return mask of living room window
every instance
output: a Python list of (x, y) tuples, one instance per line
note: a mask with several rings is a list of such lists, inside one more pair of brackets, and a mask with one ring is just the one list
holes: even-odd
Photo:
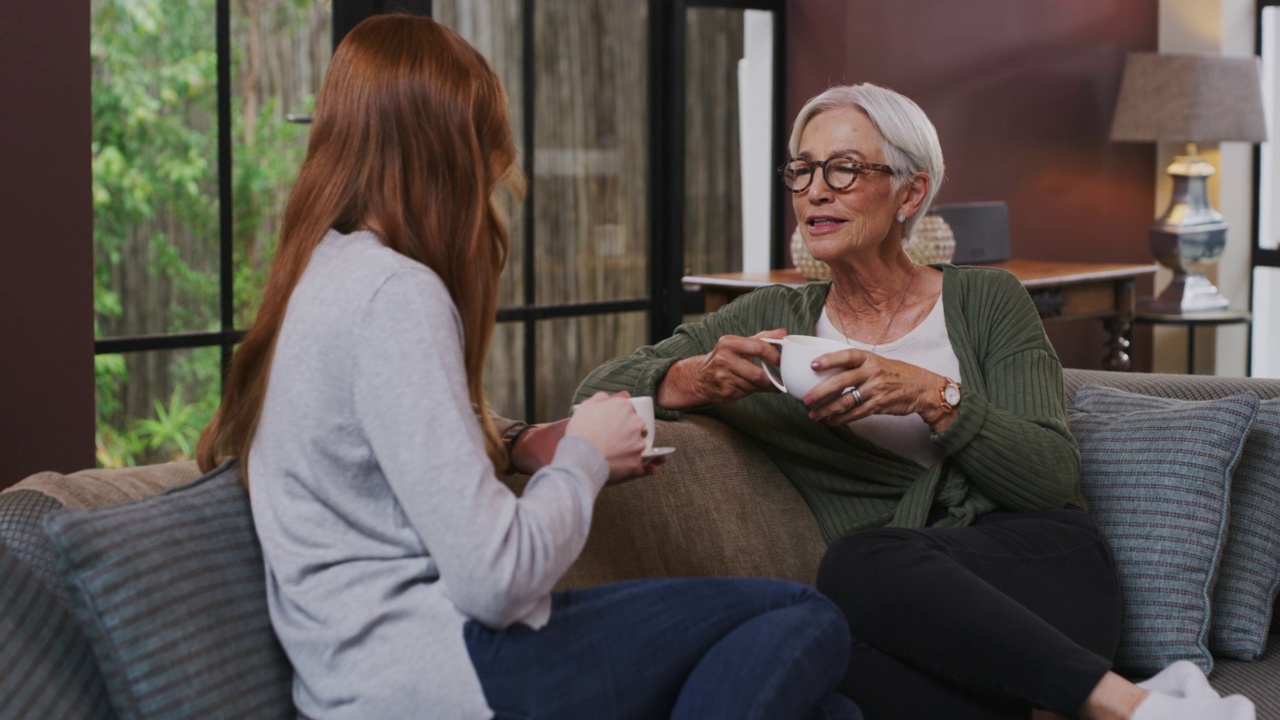
[[(221, 376), (236, 343), (254, 316), (278, 229), (279, 215), (305, 149), (308, 115), (334, 43), (364, 16), (393, 9), (428, 14), (457, 30), (487, 56), (509, 91), (516, 138), (531, 191), (523, 204), (507, 206), (513, 241), (486, 378), (489, 400), (502, 414), (538, 421), (564, 416), (578, 381), (599, 362), (665, 336), (701, 302), (686, 296), (679, 279), (685, 274), (742, 269), (743, 198), (739, 132), (739, 66), (752, 13), (771, 15), (774, 46), (780, 56), (781, 0), (620, 3), (608, 0), (204, 0), (180, 5), (162, 0), (93, 0), (92, 51), (94, 72), (95, 322), (98, 462), (108, 466), (187, 457), (219, 400)], [(774, 73), (769, 103), (780, 97), (780, 73)]]
[(331, 54), (331, 0), (197, 0), (181, 3), (162, 0), (95, 0), (91, 3), (92, 133), (95, 271), (96, 448), (99, 465), (114, 466), (191, 456), (196, 439), (219, 402), (221, 372), (235, 343), (255, 313), (277, 233), (280, 212), (305, 149), (307, 127), (289, 122), (287, 116), (308, 113)]

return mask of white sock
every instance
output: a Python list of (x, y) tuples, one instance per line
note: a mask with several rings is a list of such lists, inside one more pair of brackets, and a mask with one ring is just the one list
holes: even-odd
[(1189, 661), (1179, 660), (1169, 665), (1156, 675), (1144, 681), (1135, 684), (1139, 687), (1175, 698), (1218, 697), (1217, 693), (1210, 684), (1207, 678), (1197, 665)]
[(1253, 703), (1241, 695), (1232, 695), (1225, 698), (1211, 697), (1175, 698), (1152, 691), (1135, 711), (1131, 720), (1256, 720), (1256, 713)]

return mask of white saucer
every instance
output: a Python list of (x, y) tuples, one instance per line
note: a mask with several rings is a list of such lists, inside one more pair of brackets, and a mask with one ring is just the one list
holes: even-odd
[(650, 460), (672, 454), (676, 451), (676, 447), (666, 446), (658, 446), (660, 447), (655, 447), (648, 453), (642, 455), (642, 460)]

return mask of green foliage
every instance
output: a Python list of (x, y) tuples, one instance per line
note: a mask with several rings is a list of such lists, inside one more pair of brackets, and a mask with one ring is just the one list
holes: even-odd
[[(95, 259), (94, 263), (95, 337), (214, 330), (220, 327), (218, 265), (219, 229), (215, 1), (91, 0), (92, 154)], [(167, 352), (159, 370), (141, 355), (101, 355), (95, 358), (97, 462), (108, 467), (190, 457), (199, 434), (217, 406), (221, 390), (217, 350)], [(308, 108), (280, 108), (275, 100), (264, 101), (250, 124), (244, 121), (244, 94), (258, 89), (232, 88), (235, 316), (237, 327), (247, 327), (255, 313), (274, 249), (280, 211), (304, 153), (307, 128), (283, 122), (282, 114)], [(290, 0), (269, 5), (276, 13), (265, 22), (277, 31), (298, 31), (306, 9), (319, 0)], [(233, 33), (233, 67), (243, 62), (246, 18), (237, 15)], [(139, 388), (145, 388), (149, 401), (139, 402)]]

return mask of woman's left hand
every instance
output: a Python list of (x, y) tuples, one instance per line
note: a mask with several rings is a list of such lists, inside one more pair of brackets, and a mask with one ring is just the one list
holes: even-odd
[(836, 368), (842, 370), (816, 384), (804, 398), (811, 419), (835, 426), (877, 414), (906, 416), (918, 412), (936, 433), (949, 426), (956, 412), (941, 413), (939, 390), (948, 382), (945, 377), (910, 363), (886, 358), (868, 351), (850, 348), (826, 354), (815, 359), (812, 366), (816, 372)]

